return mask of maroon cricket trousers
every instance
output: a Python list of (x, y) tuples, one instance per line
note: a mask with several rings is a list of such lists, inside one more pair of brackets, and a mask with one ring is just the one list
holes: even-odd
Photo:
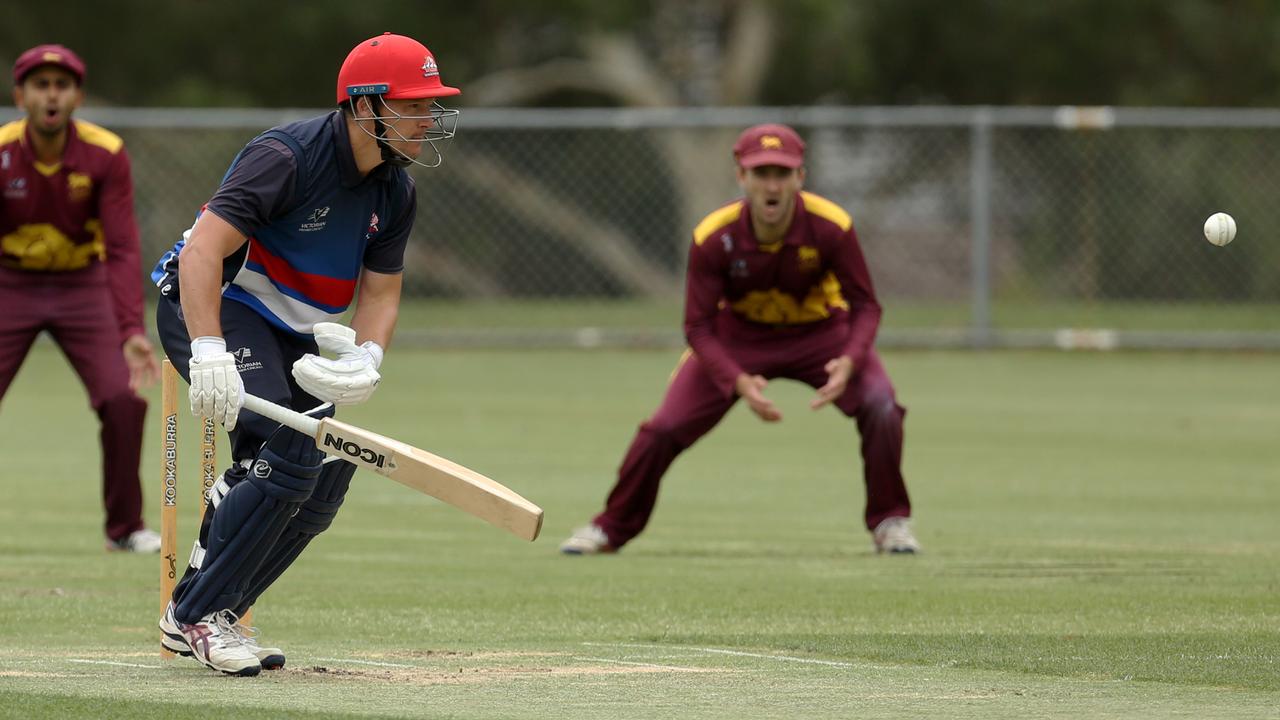
[(88, 391), (90, 404), (100, 419), (103, 481), (102, 491), (106, 514), (106, 536), (116, 541), (143, 527), (139, 467), (146, 403), (129, 388), (129, 372), (125, 363), (104, 267), (97, 263), (83, 270), (54, 273), (26, 272), (0, 267), (0, 401), (8, 388), (39, 333), (46, 330), (65, 355)]
[[(663, 475), (676, 457), (712, 429), (737, 401), (737, 395), (724, 396), (696, 355), (688, 354), (675, 372), (662, 402), (653, 416), (639, 427), (620, 468), (617, 482), (608, 496), (605, 510), (594, 519), (614, 547), (620, 547), (643, 531), (653, 511)], [(910, 502), (901, 470), (904, 408), (897, 403), (894, 389), (878, 355), (872, 349), (854, 373), (845, 392), (833, 403), (844, 415), (854, 419), (860, 436), (866, 494), (864, 521), (869, 530), (888, 517), (910, 516)], [(814, 329), (780, 333), (775, 338), (762, 340), (758, 334), (747, 341), (722, 332), (721, 337), (730, 355), (748, 374), (797, 380), (818, 389), (828, 381), (824, 365), (842, 352), (849, 329), (846, 323), (828, 322)]]

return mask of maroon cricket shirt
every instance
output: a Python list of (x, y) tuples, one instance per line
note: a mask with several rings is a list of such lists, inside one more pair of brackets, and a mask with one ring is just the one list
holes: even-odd
[(133, 190), (129, 159), (120, 136), (86, 121), (74, 120), (69, 124), (67, 144), (61, 162), (51, 165), (38, 162), (33, 154), (26, 118), (0, 126), (0, 185), (4, 192), (0, 204), (0, 266), (49, 280), (57, 273), (71, 273), (104, 264), (121, 340), (143, 332), (139, 234), (133, 210)]
[(832, 322), (849, 322), (850, 332), (844, 350), (858, 368), (872, 344), (882, 314), (850, 216), (836, 204), (811, 192), (798, 193), (793, 220), (783, 240), (769, 245), (760, 244), (752, 232), (748, 200), (742, 199), (712, 212), (695, 228), (688, 263), (684, 330), (690, 346), (704, 364), (722, 393), (732, 395), (736, 377), (743, 372), (728, 352), (718, 333), (727, 333), (736, 341), (776, 340), (788, 333), (803, 334)]

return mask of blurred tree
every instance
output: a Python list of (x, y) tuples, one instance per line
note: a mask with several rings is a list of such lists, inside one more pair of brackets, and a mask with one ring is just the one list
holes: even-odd
[[(1280, 57), (1272, 50), (1280, 23), (1280, 3), (1263, 0), (1040, 0), (1028, 3), (1011, 0), (871, 0), (860, 4), (864, 59), (873, 70), (860, 79), (866, 84), (847, 88), (886, 104), (940, 103), (961, 104), (1030, 105), (1081, 104), (1230, 106), (1273, 105), (1280, 101)], [(843, 100), (857, 102), (857, 95), (844, 95)]]
[(1271, 0), (793, 0), (479, 0), (426, 3), (413, 0), (209, 1), (63, 0), (56, 3), (14, 3), (0, 26), (0, 62), (10, 63), (20, 51), (39, 42), (62, 41), (81, 52), (90, 66), (90, 92), (120, 105), (313, 107), (327, 102), (338, 65), (354, 41), (389, 29), (422, 38), (440, 57), (447, 79), (468, 88), (463, 104), (611, 105), (878, 104), (1085, 104), (1263, 106), (1280, 105), (1280, 54), (1272, 50), (1280, 31), (1280, 4)]

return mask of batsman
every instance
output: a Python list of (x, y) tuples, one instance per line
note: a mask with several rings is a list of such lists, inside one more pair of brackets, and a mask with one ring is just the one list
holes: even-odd
[[(416, 186), (406, 167), (440, 165), (439, 143), (453, 136), (458, 111), (444, 109), (436, 99), (460, 93), (442, 82), (435, 58), (423, 44), (408, 37), (387, 33), (362, 42), (349, 53), (337, 75), (336, 110), (322, 116), (274, 128), (251, 140), (232, 162), (219, 187), (180, 242), (160, 259), (152, 276), (160, 290), (157, 323), (165, 352), (188, 382), (192, 413), (220, 421), (229, 433), (233, 461), (210, 490), (209, 509), (186, 571), (160, 621), (163, 646), (226, 674), (247, 676), (285, 665), (283, 651), (261, 645), (254, 630), (240, 626), (238, 619), (334, 519), (356, 467), (342, 460), (324, 461), (312, 438), (242, 408), (245, 393), (318, 417), (332, 417), (335, 405), (365, 402), (379, 385), (379, 369), (395, 328), (401, 292), (404, 249), (416, 216)], [(351, 328), (336, 323), (354, 302)]]
[(688, 259), (684, 332), (690, 348), (675, 371), (661, 405), (634, 437), (602, 512), (560, 545), (564, 554), (614, 553), (642, 532), (655, 508), (661, 479), (676, 457), (712, 429), (741, 397), (763, 422), (780, 422), (782, 412), (764, 393), (771, 379), (799, 380), (816, 388), (813, 410), (830, 404), (855, 421), (860, 434), (866, 491), (864, 520), (878, 552), (915, 553), (920, 549), (909, 525), (911, 506), (901, 469), (904, 411), (873, 344), (882, 312), (849, 214), (831, 201), (803, 190), (805, 144), (795, 131), (786, 125), (766, 124), (746, 129), (733, 147), (737, 179), (745, 196), (711, 213), (695, 227)]

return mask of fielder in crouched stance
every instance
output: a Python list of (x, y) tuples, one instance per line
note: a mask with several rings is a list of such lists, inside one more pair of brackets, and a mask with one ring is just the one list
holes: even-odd
[(901, 469), (904, 408), (897, 403), (895, 391), (873, 344), (881, 313), (850, 215), (830, 201), (803, 190), (805, 145), (791, 127), (769, 124), (746, 129), (734, 145), (737, 179), (746, 196), (711, 213), (695, 228), (689, 254), (684, 330), (691, 348), (675, 371), (661, 406), (636, 434), (601, 513), (560, 545), (563, 554), (614, 553), (642, 532), (655, 508), (661, 479), (675, 458), (713, 428), (741, 396), (763, 422), (781, 421), (781, 411), (763, 394), (770, 379), (795, 379), (815, 387), (814, 410), (830, 404), (855, 421), (860, 434), (866, 492), (864, 520), (878, 552), (915, 553), (920, 548), (909, 526), (911, 506)]
[[(443, 85), (433, 55), (418, 41), (389, 33), (362, 42), (347, 57), (337, 77), (337, 111), (270, 130), (250, 142), (234, 160), (221, 185), (184, 238), (160, 260), (153, 275), (162, 294), (156, 318), (165, 352), (189, 381), (192, 413), (222, 422), (230, 434), (233, 462), (213, 488), (208, 512), (188, 568), (160, 622), (165, 647), (225, 673), (250, 676), (285, 665), (282, 651), (262, 646), (237, 620), (318, 534), (328, 528), (341, 505), (355, 467), (341, 460), (326, 461), (311, 438), (248, 411), (240, 413), (245, 392), (317, 416), (333, 415), (333, 406), (366, 401), (377, 386), (383, 353), (392, 336), (399, 306), (404, 249), (416, 212), (415, 185), (405, 168), (414, 163), (434, 168), (441, 160), (435, 141), (451, 138), (458, 111), (443, 109), (434, 99), (459, 94), (457, 89)], [(334, 323), (354, 300), (358, 283), (359, 295), (350, 328)]]

